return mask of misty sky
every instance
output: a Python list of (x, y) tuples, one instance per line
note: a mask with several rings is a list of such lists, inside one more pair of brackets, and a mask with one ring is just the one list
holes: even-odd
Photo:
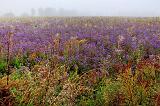
[(40, 8), (44, 8), (48, 7), (55, 8), (57, 9), (62, 8), (66, 10), (75, 10), (81, 12), (86, 12), (90, 14), (97, 15), (117, 16), (121, 15), (122, 16), (160, 16), (160, 0), (0, 0), (0, 14), (3, 14), (7, 12), (12, 12), (17, 15), (19, 15), (25, 12), (29, 13), (31, 8), (37, 9)]

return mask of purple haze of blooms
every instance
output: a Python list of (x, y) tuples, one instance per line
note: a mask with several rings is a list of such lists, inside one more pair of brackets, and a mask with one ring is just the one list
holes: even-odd
[[(0, 22), (0, 40), (5, 50), (7, 47), (7, 33), (11, 30), (7, 27), (12, 25), (15, 29), (14, 28), (13, 45), (13, 52), (17, 52), (20, 48), (21, 49), (23, 53), (24, 53), (29, 50), (33, 52), (40, 52), (49, 53), (51, 48), (48, 47), (49, 45), (54, 46), (52, 43), (53, 41), (52, 36), (55, 37), (57, 33), (61, 33), (61, 42), (59, 46), (59, 49), (62, 53), (64, 50), (64, 43), (73, 37), (77, 37), (77, 39), (82, 40), (80, 39), (85, 39), (87, 40), (83, 47), (79, 53), (75, 55), (75, 59), (80, 61), (84, 64), (87, 64), (87, 59), (91, 59), (96, 64), (100, 60), (99, 58), (103, 57), (107, 57), (107, 55), (111, 55), (115, 53), (116, 52), (112, 52), (117, 48), (118, 41), (117, 37), (120, 35), (124, 37), (124, 39), (120, 44), (121, 49), (125, 49), (126, 46), (131, 47), (132, 51), (136, 49), (140, 45), (146, 46), (147, 45), (154, 48), (155, 49), (159, 49), (160, 47), (160, 39), (159, 35), (160, 31), (160, 24), (155, 23), (151, 23), (148, 25), (144, 23), (134, 21), (128, 22), (122, 19), (123, 20), (117, 20), (113, 21), (112, 19), (103, 17), (99, 18), (86, 18), (82, 17), (78, 18), (47, 18), (35, 19), (29, 18), (26, 20), (9, 21), (5, 22)], [(131, 40), (134, 36), (137, 40), (135, 41)]]

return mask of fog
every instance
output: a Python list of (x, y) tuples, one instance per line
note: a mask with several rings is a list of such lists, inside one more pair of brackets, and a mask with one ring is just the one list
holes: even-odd
[(3, 16), (160, 16), (160, 0), (0, 0), (0, 15)]

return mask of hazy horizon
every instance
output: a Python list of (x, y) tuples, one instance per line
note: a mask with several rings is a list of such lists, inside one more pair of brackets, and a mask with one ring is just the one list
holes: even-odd
[(72, 11), (74, 11), (78, 13), (78, 15), (86, 15), (91, 16), (89, 15), (100, 16), (160, 16), (160, 8), (159, 3), (160, 5), (160, 1), (156, 0), (113, 0), (11, 0), (0, 0), (1, 1), (0, 6), (0, 15), (2, 15), (6, 13), (13, 13), (17, 16), (19, 16), (26, 13), (30, 15), (31, 15), (31, 10), (32, 8), (36, 10), (36, 12), (37, 12), (39, 8), (45, 9), (46, 8), (53, 8), (57, 10), (57, 11), (61, 9)]

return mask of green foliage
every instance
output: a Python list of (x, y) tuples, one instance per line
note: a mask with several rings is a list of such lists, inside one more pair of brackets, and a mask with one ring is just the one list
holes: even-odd
[(62, 89), (62, 85), (57, 85), (55, 89), (55, 94), (53, 95), (58, 96), (60, 92), (61, 92), (63, 88)]
[(76, 105), (79, 106), (96, 106), (95, 102), (92, 95), (88, 96), (87, 97), (85, 96), (81, 96), (78, 98), (77, 103)]
[(158, 91), (153, 87), (156, 85), (155, 76), (155, 71), (154, 67), (150, 66), (147, 66), (143, 67), (141, 71), (137, 70), (136, 71), (135, 76), (132, 75), (130, 69), (126, 70), (126, 72), (122, 74), (118, 75), (118, 79), (122, 84), (121, 90), (122, 92), (125, 96), (125, 101), (127, 105), (133, 106), (137, 105), (150, 106), (154, 105), (154, 101), (155, 100), (151, 99), (155, 94)]
[(69, 80), (73, 80), (77, 77), (78, 73), (78, 66), (76, 65), (74, 65), (72, 70), (70, 70), (69, 76)]
[(10, 75), (12, 80), (16, 80), (22, 78), (23, 73), (19, 71), (17, 71), (15, 72)]
[(23, 102), (22, 104), (21, 102), (23, 98), (23, 96), (22, 92), (19, 91), (14, 87), (10, 90), (11, 92), (15, 97), (15, 99), (19, 104), (17, 105), (21, 106), (22, 105), (23, 106)]
[(10, 63), (10, 65), (17, 69), (19, 69), (22, 65), (21, 60), (17, 57), (16, 57), (12, 59)]
[(25, 66), (27, 66), (28, 60), (28, 55), (30, 54), (24, 54), (22, 57), (22, 64)]
[(2, 75), (6, 73), (7, 62), (4, 60), (0, 59), (0, 72)]
[(106, 103), (105, 96), (106, 90), (106, 86), (105, 81), (107, 80), (103, 80), (100, 82), (99, 83), (95, 89), (95, 91), (93, 95), (95, 99), (94, 102), (97, 106), (104, 106)]

